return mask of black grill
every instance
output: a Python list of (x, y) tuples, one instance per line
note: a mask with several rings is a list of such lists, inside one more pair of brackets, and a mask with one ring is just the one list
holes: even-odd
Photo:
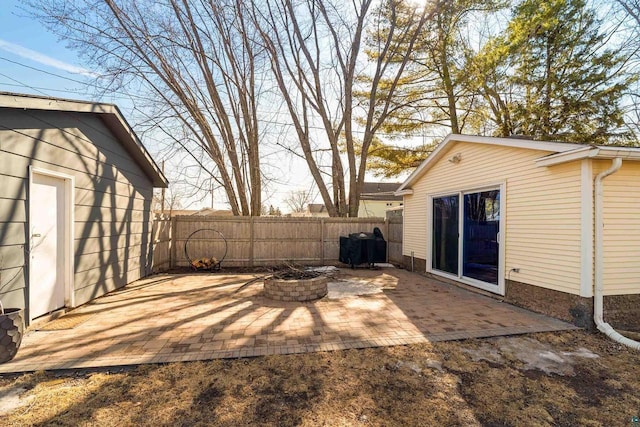
[(361, 232), (349, 234), (348, 237), (340, 236), (340, 247), (339, 260), (344, 263), (349, 265), (353, 268), (357, 265), (366, 263), (369, 267), (373, 267), (375, 263), (385, 263), (387, 259), (387, 243), (384, 239), (383, 235), (379, 228), (375, 227), (372, 233)]

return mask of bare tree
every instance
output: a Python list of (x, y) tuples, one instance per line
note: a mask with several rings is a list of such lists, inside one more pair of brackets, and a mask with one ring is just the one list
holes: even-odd
[(298, 191), (292, 191), (289, 196), (285, 201), (286, 205), (291, 209), (291, 212), (298, 213), (304, 212), (307, 206), (310, 202), (312, 197), (311, 191), (300, 190)]
[(253, 41), (252, 28), (245, 14), (244, 0), (80, 0), (72, 2), (65, 0), (28, 0), (29, 10), (52, 30), (65, 39), (83, 55), (86, 61), (102, 73), (102, 89), (106, 91), (147, 91), (143, 101), (153, 108), (149, 125), (164, 132), (178, 147), (190, 153), (195, 163), (199, 165), (225, 190), (231, 210), (236, 215), (259, 215), (261, 208), (261, 174), (259, 148), (259, 132), (257, 106), (261, 95), (261, 48)]
[[(417, 11), (409, 18), (413, 25), (396, 26), (397, 17), (396, 10), (404, 0), (383, 0), (385, 7), (373, 7), (379, 3), (372, 0), (355, 0), (351, 2), (336, 0), (266, 0), (263, 5), (253, 5), (253, 16), (265, 48), (271, 60), (271, 69), (296, 133), (300, 148), (330, 216), (357, 216), (361, 189), (364, 182), (367, 156), (374, 136), (391, 111), (391, 103), (408, 61), (408, 55), (430, 14), (427, 7)], [(378, 42), (375, 47), (367, 46), (375, 51), (375, 61), (367, 62), (363, 51), (367, 28), (376, 33)], [(365, 100), (358, 99), (356, 92), (369, 94)], [(320, 133), (327, 142), (323, 145), (317, 140)], [(343, 159), (342, 151), (346, 154), (346, 163)]]
[(159, 189), (154, 190), (152, 202), (152, 211), (156, 213), (165, 213), (171, 215), (172, 211), (182, 209), (182, 200), (184, 196), (174, 185), (170, 185), (169, 187), (164, 193)]
[(640, 0), (617, 0), (617, 2), (634, 21), (640, 26)]

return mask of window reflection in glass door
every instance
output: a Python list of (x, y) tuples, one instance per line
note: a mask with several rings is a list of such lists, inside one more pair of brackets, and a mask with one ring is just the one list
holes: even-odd
[(499, 251), (498, 238), (500, 218), (500, 190), (495, 190), (464, 194), (463, 240), (462, 244), (463, 252), (463, 276), (498, 285), (498, 273)]
[(452, 196), (439, 197), (433, 199), (433, 221), (432, 228), (433, 232), (432, 245), (432, 268), (457, 275), (458, 271), (459, 235), (459, 195), (450, 195)]

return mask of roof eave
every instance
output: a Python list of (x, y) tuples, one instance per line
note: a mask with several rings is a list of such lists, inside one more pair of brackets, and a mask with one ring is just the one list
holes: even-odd
[(480, 144), (495, 145), (517, 148), (533, 149), (541, 151), (562, 152), (584, 148), (584, 145), (559, 142), (539, 141), (527, 139), (509, 138), (503, 138), (456, 134), (449, 134), (436, 148), (413, 172), (398, 189), (397, 194), (411, 186), (418, 179), (427, 172), (431, 165), (439, 160), (445, 151), (447, 146), (453, 142), (468, 142)]
[(159, 188), (168, 188), (168, 181), (126, 120), (116, 105), (112, 104), (43, 97), (34, 95), (0, 92), (0, 108), (9, 108), (33, 110), (64, 111), (97, 114), (109, 128), (123, 143), (124, 147), (149, 177), (154, 187)]
[(555, 165), (589, 158), (596, 159), (608, 159), (619, 158), (636, 161), (640, 161), (640, 149), (636, 148), (615, 147), (601, 146), (593, 146), (543, 157), (536, 160), (536, 164), (540, 167), (546, 167)]
[[(100, 116), (114, 134), (126, 143), (125, 147), (129, 153), (151, 179), (153, 186), (157, 188), (168, 188), (168, 180), (153, 159), (133, 130), (129, 125), (117, 106), (113, 105), (113, 111), (107, 114), (100, 114)], [(118, 123), (112, 123), (111, 117), (116, 119)]]

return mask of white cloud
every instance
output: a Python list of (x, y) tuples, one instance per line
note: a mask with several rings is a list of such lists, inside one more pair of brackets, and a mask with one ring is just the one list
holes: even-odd
[(0, 39), (0, 49), (14, 54), (19, 56), (42, 64), (51, 67), (71, 73), (94, 78), (98, 77), (98, 74), (94, 73), (87, 69), (64, 62), (35, 51), (17, 44)]

